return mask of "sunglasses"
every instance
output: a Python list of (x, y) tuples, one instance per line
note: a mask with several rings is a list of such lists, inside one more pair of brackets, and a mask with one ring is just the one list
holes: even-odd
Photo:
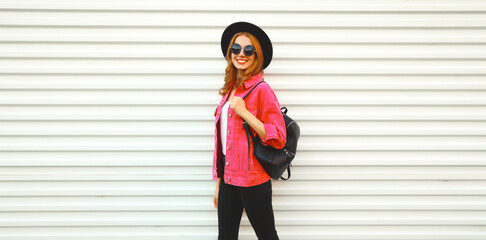
[[(248, 56), (248, 57), (253, 55), (256, 51), (255, 47), (251, 45), (247, 45), (246, 47), (245, 45), (244, 51), (243, 49), (245, 55)], [(240, 53), (242, 49), (242, 47), (238, 44), (236, 43), (231, 46), (231, 52), (236, 55)]]

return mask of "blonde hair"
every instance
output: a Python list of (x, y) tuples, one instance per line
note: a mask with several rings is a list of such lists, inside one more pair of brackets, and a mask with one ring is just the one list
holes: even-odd
[[(224, 86), (219, 90), (219, 94), (224, 96), (229, 90), (233, 82), (235, 83), (234, 85), (236, 88), (246, 80), (252, 76), (261, 73), (263, 73), (262, 69), (264, 60), (261, 46), (257, 38), (251, 34), (246, 32), (239, 32), (234, 35), (231, 40), (226, 53), (226, 59), (228, 64), (225, 71), (225, 75)], [(231, 47), (234, 43), (237, 37), (242, 35), (247, 36), (251, 41), (256, 50), (255, 55), (255, 59), (253, 63), (249, 67), (243, 71), (237, 71), (236, 67), (233, 65), (231, 57)]]

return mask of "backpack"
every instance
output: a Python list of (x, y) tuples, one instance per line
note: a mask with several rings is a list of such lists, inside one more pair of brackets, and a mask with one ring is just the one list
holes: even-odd
[[(248, 144), (248, 157), (250, 157), (250, 138), (253, 143), (254, 150), (254, 154), (261, 165), (269, 176), (273, 179), (277, 180), (280, 178), (283, 180), (288, 180), (291, 175), (290, 169), (292, 160), (294, 159), (296, 153), (298, 140), (300, 136), (300, 128), (295, 120), (294, 120), (287, 115), (288, 108), (284, 107), (280, 109), (284, 119), (286, 127), (286, 144), (283, 149), (278, 149), (268, 146), (262, 145), (259, 135), (253, 136), (248, 123), (243, 118), (243, 125), (246, 132)], [(263, 80), (255, 86), (250, 92), (243, 97), (244, 100)], [(281, 176), (286, 169), (288, 173), (287, 178)]]

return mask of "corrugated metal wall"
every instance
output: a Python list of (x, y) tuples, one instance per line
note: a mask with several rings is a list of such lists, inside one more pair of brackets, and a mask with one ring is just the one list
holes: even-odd
[[(486, 240), (486, 2), (469, 0), (379, 1), (187, 1), (56, 1), (0, 1), (0, 240), (93, 240), (216, 239), (217, 225), (216, 210), (211, 206), (214, 183), (211, 179), (213, 140), (213, 112), (220, 98), (217, 91), (222, 84), (225, 62), (221, 57), (219, 41), (223, 29), (232, 22), (243, 20), (262, 26), (274, 41), (274, 60), (266, 72), (266, 79), (274, 89), (281, 103), (300, 124), (302, 135), (291, 182), (274, 182), (274, 204), (277, 226), (281, 239), (374, 240)], [(240, 233), (242, 239), (256, 239), (245, 216)]]

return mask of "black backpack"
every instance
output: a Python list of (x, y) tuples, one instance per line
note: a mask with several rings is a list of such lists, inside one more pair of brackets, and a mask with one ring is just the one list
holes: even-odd
[[(300, 136), (300, 128), (296, 122), (286, 114), (288, 110), (285, 106), (280, 109), (284, 119), (286, 127), (286, 145), (281, 149), (276, 149), (270, 146), (263, 145), (259, 136), (253, 136), (248, 123), (243, 119), (243, 125), (246, 131), (249, 152), (248, 157), (250, 157), (250, 137), (254, 147), (254, 153), (257, 159), (269, 176), (273, 179), (277, 180), (280, 178), (283, 180), (288, 180), (291, 175), (290, 169), (292, 160), (294, 159), (296, 153), (298, 140)], [(252, 88), (250, 92), (242, 98), (245, 99), (262, 81)], [(281, 176), (286, 169), (288, 173), (287, 179)]]

